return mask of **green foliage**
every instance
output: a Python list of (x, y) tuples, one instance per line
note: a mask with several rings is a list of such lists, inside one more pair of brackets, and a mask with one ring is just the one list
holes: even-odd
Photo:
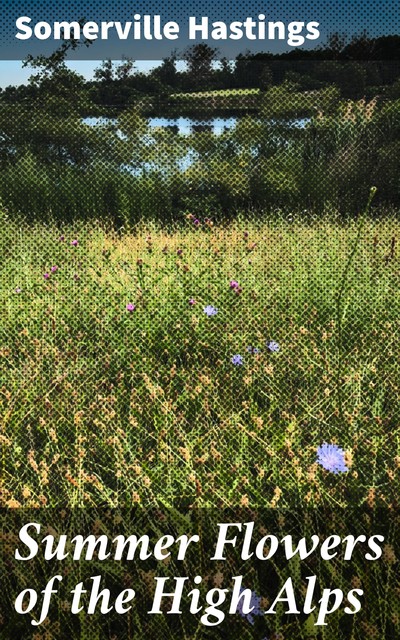
[[(308, 225), (298, 221), (265, 224), (237, 222), (228, 226), (212, 225), (202, 219), (197, 229), (191, 215), (186, 227), (137, 226), (121, 238), (97, 224), (30, 227), (4, 219), (1, 232), (2, 262), (0, 276), (1, 325), (2, 443), (8, 454), (3, 459), (4, 502), (33, 507), (38, 502), (49, 505), (130, 505), (132, 501), (154, 505), (161, 496), (170, 504), (237, 506), (243, 500), (251, 505), (340, 504), (363, 504), (373, 491), (378, 504), (388, 504), (398, 496), (393, 483), (399, 451), (396, 400), (400, 383), (397, 350), (400, 310), (398, 291), (398, 258), (391, 240), (398, 235), (398, 222), (366, 220), (346, 278), (346, 287), (341, 297), (340, 336), (335, 308), (343, 279), (343, 270), (353, 250), (358, 227), (352, 222), (344, 226), (327, 220)], [(316, 446), (335, 439), (353, 458), (351, 471), (338, 479), (315, 467)], [(279, 343), (281, 351), (272, 354), (266, 346), (271, 339)], [(219, 312), (208, 318), (202, 309), (211, 303)], [(245, 365), (235, 367), (230, 358), (241, 353)], [(232, 485), (230, 469), (243, 470)], [(233, 278), (243, 289), (238, 293), (229, 286)], [(248, 353), (247, 346), (260, 348), (260, 354)], [(128, 312), (126, 304), (133, 303), (137, 309)]]
[[(0, 124), (3, 134), (0, 144), (0, 197), (11, 214), (23, 213), (31, 218), (71, 220), (75, 218), (106, 218), (118, 225), (134, 223), (141, 219), (178, 219), (182, 211), (190, 210), (200, 216), (205, 205), (211, 213), (231, 217), (237, 209), (262, 212), (275, 207), (288, 207), (318, 213), (331, 206), (346, 214), (357, 208), (357, 204), (372, 184), (377, 184), (380, 202), (396, 206), (400, 201), (399, 169), (400, 115), (399, 101), (338, 101), (338, 92), (333, 87), (304, 95), (294, 91), (287, 83), (264, 93), (262, 117), (241, 117), (234, 127), (216, 136), (207, 126), (199, 127), (189, 135), (180, 135), (168, 128), (150, 128), (146, 119), (136, 110), (125, 111), (117, 118), (101, 121), (94, 125), (87, 123), (71, 105), (56, 98), (48, 96), (45, 109), (38, 105), (4, 105), (0, 111)], [(308, 113), (316, 114), (303, 124), (290, 120)]]
[(285, 118), (307, 116), (315, 115), (319, 111), (330, 113), (336, 111), (340, 97), (340, 93), (334, 85), (318, 91), (303, 92), (299, 92), (296, 84), (287, 80), (281, 85), (269, 89), (263, 98), (260, 111), (262, 116), (273, 118)]

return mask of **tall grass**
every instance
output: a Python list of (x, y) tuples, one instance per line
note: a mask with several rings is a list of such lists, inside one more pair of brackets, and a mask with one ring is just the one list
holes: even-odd
[[(357, 236), (357, 222), (340, 225), (333, 221), (255, 223), (239, 221), (223, 226), (188, 219), (186, 227), (137, 226), (123, 237), (94, 223), (57, 226), (20, 224), (4, 219), (1, 231), (1, 392), (4, 506), (157, 504), (162, 499), (168, 504), (269, 506), (361, 503), (393, 504), (399, 462), (398, 413), (396, 402), (400, 380), (397, 348), (400, 312), (398, 289), (399, 263), (395, 248), (400, 223), (390, 218), (375, 221), (368, 216), (361, 230), (357, 252), (347, 271), (338, 327), (337, 302), (345, 266)], [(324, 441), (337, 443), (346, 450), (350, 472), (334, 479), (316, 464), (316, 447)], [(217, 308), (217, 314), (209, 318), (203, 311), (208, 304)], [(245, 364), (234, 366), (232, 356), (241, 355)], [(269, 351), (268, 342), (278, 342), (279, 352)], [(232, 279), (239, 283), (241, 292), (229, 285)]]
[[(396, 250), (400, 222), (389, 216), (376, 221), (368, 215), (344, 224), (334, 220), (251, 222), (240, 219), (222, 226), (190, 215), (179, 227), (143, 223), (120, 235), (97, 222), (29, 225), (3, 217), (0, 236), (0, 346), (0, 391), (2, 466), (2, 598), (0, 604), (1, 635), (5, 638), (172, 638), (270, 638), (276, 640), (361, 640), (365, 637), (395, 639), (398, 634), (396, 511), (400, 460), (397, 399), (400, 385), (398, 356), (400, 301), (398, 294), (399, 259)], [(182, 616), (149, 616), (155, 576), (188, 576), (203, 575), (202, 592), (217, 585), (231, 589), (232, 575), (244, 575), (244, 584), (270, 603), (290, 575), (302, 604), (307, 575), (318, 575), (317, 590), (363, 588), (366, 600), (357, 616), (344, 615), (342, 608), (328, 618), (328, 626), (316, 628), (314, 615), (286, 616), (282, 603), (275, 616), (228, 616), (221, 627), (210, 630), (185, 610)], [(41, 554), (23, 567), (13, 559), (19, 528), (28, 521), (42, 523), (42, 534), (115, 534), (150, 533), (156, 539), (166, 532), (200, 533), (202, 544), (183, 562), (83, 562), (44, 562)], [(313, 556), (305, 561), (242, 562), (236, 549), (225, 563), (208, 562), (216, 537), (216, 524), (226, 512), (228, 520), (256, 521), (256, 538), (272, 530), (276, 535), (310, 536), (385, 531), (382, 559), (372, 564), (358, 554), (348, 563), (338, 557), (326, 563)], [(137, 589), (137, 602), (126, 615), (71, 615), (68, 603), (73, 587), (82, 580), (89, 589), (96, 574), (115, 596), (126, 584)], [(14, 597), (28, 586), (39, 592), (56, 572), (64, 577), (46, 622), (32, 633), (31, 616), (14, 613)], [(334, 442), (344, 449), (348, 471), (335, 476), (317, 463), (317, 446)], [(203, 309), (211, 304), (218, 312), (208, 317)]]

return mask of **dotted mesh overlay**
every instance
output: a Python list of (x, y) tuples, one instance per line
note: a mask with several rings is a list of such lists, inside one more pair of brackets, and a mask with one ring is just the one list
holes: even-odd
[[(194, 43), (189, 38), (189, 17), (195, 17), (199, 20), (204, 16), (209, 17), (210, 24), (214, 21), (224, 21), (228, 24), (235, 21), (243, 21), (249, 16), (256, 20), (260, 14), (265, 16), (266, 21), (281, 21), (287, 25), (292, 21), (319, 22), (321, 35), (319, 42), (323, 42), (331, 33), (361, 34), (365, 31), (372, 36), (383, 34), (395, 34), (399, 32), (400, 20), (397, 2), (389, 0), (378, 3), (368, 0), (360, 2), (342, 0), (306, 2), (293, 0), (271, 3), (260, 3), (249, 0), (245, 2), (230, 2), (225, 5), (209, 1), (165, 3), (161, 5), (153, 0), (132, 3), (120, 2), (83, 1), (76, 5), (67, 0), (57, 2), (24, 0), (13, 0), (3, 4), (0, 31), (0, 59), (20, 59), (29, 54), (50, 53), (60, 43), (53, 40), (41, 40), (34, 37), (27, 40), (16, 39), (16, 20), (22, 16), (31, 18), (30, 27), (34, 27), (37, 22), (45, 21), (52, 25), (56, 21), (122, 21), (132, 21), (135, 15), (160, 15), (163, 23), (173, 20), (180, 26), (179, 40), (134, 40), (131, 36), (126, 40), (119, 40), (111, 33), (107, 40), (93, 42), (90, 47), (81, 46), (71, 56), (76, 59), (120, 59), (123, 55), (139, 59), (160, 59), (169, 54), (173, 47), (182, 50)], [(236, 40), (213, 40), (210, 35), (203, 40), (197, 39), (219, 48), (219, 55), (233, 58), (246, 49), (255, 52), (279, 48), (279, 43), (267, 40), (256, 41), (246, 37)], [(286, 38), (280, 44), (286, 44)]]
[[(397, 502), (400, 459), (398, 426), (399, 226), (400, 93), (398, 63), (320, 61), (311, 69), (301, 64), (288, 70), (284, 62), (242, 60), (241, 87), (213, 89), (214, 70), (208, 64), (193, 63), (198, 92), (168, 88), (125, 94), (122, 80), (111, 98), (104, 80), (101, 107), (60, 78), (59, 91), (4, 100), (0, 106), (0, 253), (0, 388), (2, 464), (2, 533), (0, 627), (3, 638), (257, 638), (265, 640), (399, 638)], [(201, 553), (192, 554), (187, 562), (109, 563), (14, 563), (18, 525), (36, 518), (47, 533), (146, 534), (198, 532), (205, 537)], [(382, 557), (375, 563), (365, 561), (365, 552), (351, 561), (295, 563), (208, 563), (217, 521), (257, 521), (257, 539), (275, 530), (281, 535), (385, 534)], [(231, 588), (231, 576), (242, 575), (253, 593), (254, 615), (229, 616), (223, 626), (206, 627), (195, 614), (148, 616), (156, 575), (202, 575), (207, 588)], [(289, 575), (304, 600), (305, 578), (317, 573), (322, 588), (342, 588), (345, 600), (321, 634), (313, 614), (261, 616)], [(136, 588), (142, 600), (125, 615), (70, 615), (67, 595), (76, 583), (101, 574), (114, 597), (125, 588)], [(12, 612), (16, 594), (34, 583), (38, 589), (68, 566), (62, 593), (43, 626), (32, 628), (30, 616)], [(344, 613), (348, 590), (365, 589), (365, 604), (355, 616)], [(352, 3), (354, 12), (371, 11), (371, 5)]]

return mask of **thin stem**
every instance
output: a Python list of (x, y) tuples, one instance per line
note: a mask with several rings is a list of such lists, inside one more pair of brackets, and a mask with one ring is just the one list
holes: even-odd
[(341, 420), (343, 420), (342, 378), (343, 362), (343, 321), (344, 313), (343, 309), (345, 290), (347, 283), (349, 273), (360, 241), (362, 230), (372, 202), (376, 192), (376, 187), (371, 187), (367, 204), (363, 213), (361, 214), (357, 229), (357, 234), (351, 252), (344, 270), (336, 301), (337, 330), (338, 338), (339, 359), (337, 377), (337, 390), (339, 414)]

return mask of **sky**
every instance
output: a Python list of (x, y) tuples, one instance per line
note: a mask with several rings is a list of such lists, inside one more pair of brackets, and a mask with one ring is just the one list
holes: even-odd
[[(16, 39), (16, 17), (25, 16), (32, 18), (32, 25), (39, 21), (70, 21), (82, 18), (86, 20), (132, 20), (135, 13), (153, 15), (160, 14), (163, 21), (176, 19), (182, 27), (180, 41), (136, 41), (131, 38), (123, 42), (112, 36), (107, 42), (98, 40), (89, 47), (80, 47), (72, 55), (80, 59), (69, 65), (88, 79), (92, 78), (93, 71), (104, 58), (118, 59), (126, 56), (136, 60), (136, 68), (147, 72), (175, 48), (182, 52), (188, 43), (185, 38), (183, 25), (187, 24), (188, 16), (209, 16), (210, 20), (222, 20), (226, 22), (243, 19), (247, 16), (257, 17), (261, 11), (265, 14), (267, 20), (283, 22), (287, 24), (292, 20), (316, 21), (320, 23), (321, 38), (318, 42), (307, 40), (309, 47), (324, 43), (329, 35), (336, 32), (352, 37), (366, 31), (370, 37), (400, 33), (400, 21), (399, 0), (268, 0), (231, 0), (221, 5), (213, 0), (187, 0), (187, 2), (163, 3), (158, 0), (137, 0), (133, 3), (128, 3), (124, 0), (79, 0), (73, 3), (69, 0), (8, 0), (2, 8), (2, 19), (0, 23), (0, 87), (25, 83), (33, 70), (23, 69), (20, 61), (29, 53), (35, 55), (52, 51), (59, 46), (52, 40), (38, 40), (34, 38), (22, 41)], [(286, 41), (265, 41), (256, 43), (244, 39), (239, 41), (223, 43), (219, 48), (221, 53), (232, 59), (249, 47), (252, 51), (270, 51), (287, 50)], [(218, 46), (217, 42), (208, 40), (210, 46)], [(98, 58), (95, 62), (88, 58)], [(224, 46), (228, 47), (225, 53)]]
[[(31, 68), (23, 68), (21, 60), (0, 60), (0, 87), (4, 88), (11, 85), (15, 86), (26, 83), (35, 70)], [(67, 65), (69, 68), (77, 72), (89, 80), (93, 77), (93, 71), (101, 65), (101, 61), (81, 60), (68, 62)], [(149, 61), (135, 61), (135, 67), (138, 71), (145, 72), (149, 71), (161, 62), (153, 60)]]

